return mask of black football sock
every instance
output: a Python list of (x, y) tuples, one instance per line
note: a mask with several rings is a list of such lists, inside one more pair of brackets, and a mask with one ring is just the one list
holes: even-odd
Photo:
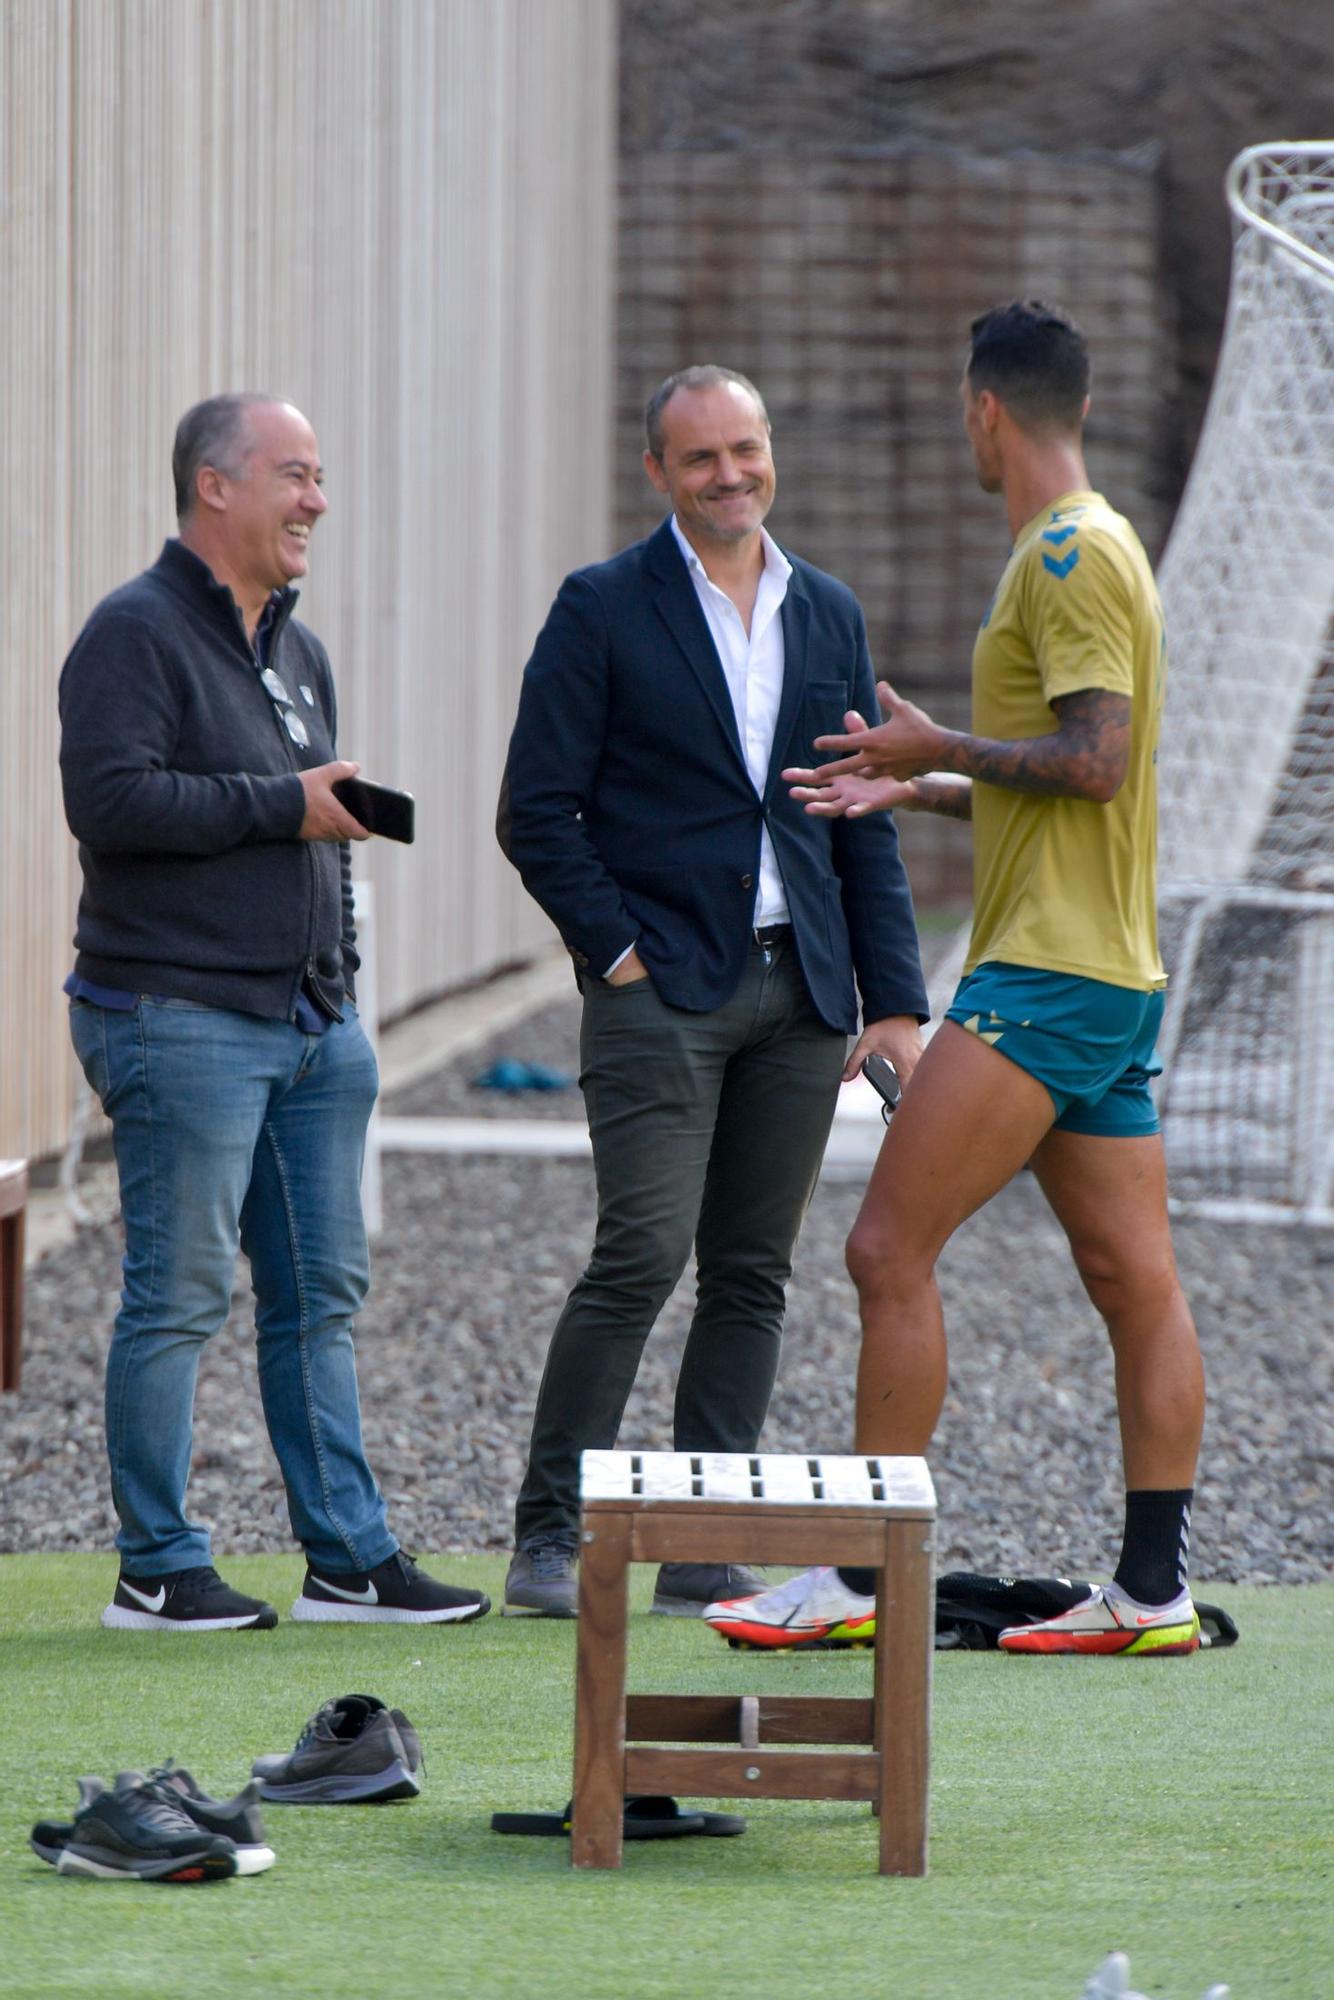
[(1159, 1605), (1169, 1602), (1187, 1587), (1188, 1575), (1190, 1513), (1194, 1489), (1127, 1491), (1123, 1545), (1114, 1580), (1128, 1595), (1144, 1605)]
[(840, 1580), (850, 1591), (863, 1596), (873, 1596), (875, 1592), (875, 1573), (873, 1569), (854, 1567), (840, 1567), (837, 1572)]

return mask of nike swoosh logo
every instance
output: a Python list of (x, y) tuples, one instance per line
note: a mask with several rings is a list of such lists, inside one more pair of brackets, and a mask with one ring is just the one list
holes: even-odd
[(150, 1613), (160, 1613), (165, 1604), (166, 1594), (165, 1586), (160, 1586), (154, 1597), (139, 1591), (122, 1578), (121, 1587), (124, 1592)]
[(327, 1592), (341, 1599), (354, 1603), (374, 1604), (378, 1602), (378, 1595), (373, 1584), (368, 1582), (362, 1589), (356, 1590), (341, 1587), (321, 1577), (313, 1577), (312, 1581), (316, 1583), (321, 1591)]
[(1135, 1624), (1141, 1627), (1154, 1623), (1160, 1614), (1152, 1613), (1147, 1615), (1136, 1615)]

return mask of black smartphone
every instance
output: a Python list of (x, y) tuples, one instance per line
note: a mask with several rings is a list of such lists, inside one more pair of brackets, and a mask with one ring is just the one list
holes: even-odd
[(897, 1073), (887, 1059), (875, 1052), (865, 1058), (861, 1066), (862, 1073), (873, 1086), (882, 1098), (882, 1114), (887, 1124), (902, 1095)]
[(373, 783), (358, 776), (343, 778), (334, 782), (332, 789), (334, 796), (370, 833), (408, 844), (415, 840), (415, 800), (412, 794)]

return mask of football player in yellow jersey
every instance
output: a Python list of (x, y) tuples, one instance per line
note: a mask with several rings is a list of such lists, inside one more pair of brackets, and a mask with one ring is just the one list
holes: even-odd
[[(953, 1231), (1028, 1162), (1068, 1237), (1078, 1270), (1112, 1342), (1127, 1494), (1125, 1534), (1114, 1581), (1062, 1616), (1002, 1634), (1008, 1651), (1171, 1654), (1194, 1651), (1200, 1633), (1187, 1582), (1188, 1527), (1205, 1400), (1196, 1329), (1177, 1276), (1168, 1223), (1163, 1146), (1149, 1089), (1165, 979), (1155, 938), (1156, 752), (1166, 664), (1161, 612), (1148, 561), (1132, 528), (1090, 486), (1081, 450), (1090, 369), (1083, 335), (1065, 317), (1039, 304), (1014, 302), (976, 319), (962, 385), (963, 417), (983, 490), (1003, 497), (1015, 546), (975, 644), (972, 733), (946, 730), (882, 682), (880, 726), (849, 713), (844, 736), (815, 739), (836, 761), (783, 775), (816, 816), (923, 809), (974, 822), (975, 916), (964, 978), (891, 1123), (847, 1249), (864, 1327), (857, 1388), (857, 1451), (920, 1454), (929, 1446), (944, 1398), (948, 1356), (934, 1264)], [(867, 1635), (875, 1618), (870, 1572), (811, 1570), (759, 1598), (708, 1607), (706, 1618), (725, 1634), (772, 1646)]]

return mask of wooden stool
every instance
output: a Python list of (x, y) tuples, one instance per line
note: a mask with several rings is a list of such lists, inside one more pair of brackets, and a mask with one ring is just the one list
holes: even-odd
[(28, 1193), (27, 1161), (0, 1161), (0, 1391), (17, 1391), (20, 1385), (24, 1257), (25, 1211)]
[[(934, 1487), (922, 1458), (594, 1452), (584, 1452), (571, 1858), (575, 1867), (614, 1868), (621, 1866), (623, 1801), (627, 1794), (865, 1800), (880, 1816), (879, 1870), (884, 1874), (925, 1875), (930, 1688), (934, 1637)], [(876, 1570), (877, 1623), (873, 1698), (625, 1694), (629, 1562), (633, 1561), (741, 1562), (856, 1565)], [(767, 1745), (870, 1745), (870, 1749), (763, 1749)], [(649, 1747), (646, 1743), (725, 1743), (728, 1749)]]

